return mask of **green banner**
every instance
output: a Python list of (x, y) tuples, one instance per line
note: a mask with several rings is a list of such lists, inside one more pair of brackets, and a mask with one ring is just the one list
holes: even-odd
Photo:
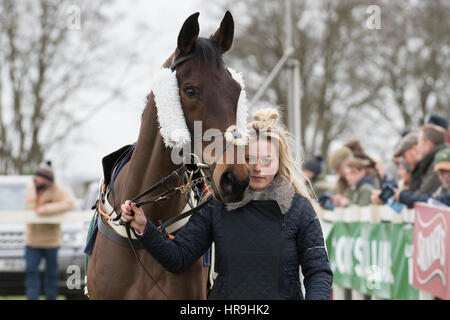
[(418, 290), (412, 287), (412, 279), (413, 229), (411, 224), (403, 223), (399, 224), (387, 223), (381, 223), (373, 224), (356, 222), (352, 223), (335, 222), (326, 238), (326, 243), (331, 267), (334, 274), (334, 283), (340, 286), (357, 290), (366, 294), (388, 299), (418, 299)]

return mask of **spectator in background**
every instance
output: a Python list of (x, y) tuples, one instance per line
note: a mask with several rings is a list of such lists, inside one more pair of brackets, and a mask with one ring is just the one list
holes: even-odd
[(345, 165), (352, 157), (352, 152), (350, 148), (343, 146), (343, 147), (334, 152), (331, 156), (329, 160), (329, 168), (335, 171), (338, 176), (338, 179), (335, 186), (333, 194), (332, 202), (334, 206), (340, 206), (341, 202), (346, 200), (348, 192), (350, 188), (344, 176), (344, 169)]
[(403, 190), (408, 190), (410, 185), (411, 179), (411, 171), (412, 171), (411, 167), (407, 164), (405, 162), (401, 157), (398, 162), (398, 166), (397, 173), (400, 179), (399, 180), (397, 186), (398, 184), (398, 189)]
[(350, 186), (350, 190), (348, 194), (348, 201), (341, 203), (341, 206), (355, 205), (360, 206), (367, 206), (371, 204), (371, 197), (372, 191), (375, 186), (375, 181), (373, 177), (367, 174), (367, 169), (370, 164), (369, 160), (357, 158), (353, 158), (347, 162), (344, 170), (345, 172), (345, 178)]
[(365, 160), (368, 164), (366, 168), (366, 174), (373, 177), (377, 187), (381, 187), (382, 183), (382, 180), (376, 168), (376, 162), (369, 156), (367, 154), (364, 150), (359, 140), (351, 140), (345, 144), (345, 146), (351, 149), (354, 158)]
[[(437, 173), (433, 171), (433, 160), (436, 153), (446, 147), (445, 141), (446, 133), (443, 128), (432, 124), (427, 124), (421, 127), (418, 134), (410, 133), (405, 136), (396, 147), (393, 157), (402, 157), (407, 165), (413, 168), (411, 175), (411, 181), (408, 191), (415, 192), (422, 194), (430, 194), (437, 190), (440, 185), (440, 181)], [(384, 204), (377, 197), (382, 191), (378, 189), (373, 191), (371, 201), (376, 204)]]
[(322, 196), (325, 192), (330, 191), (329, 186), (325, 179), (325, 177), (322, 173), (322, 164), (323, 160), (322, 156), (319, 155), (305, 162), (302, 169), (304, 174), (309, 180), (311, 182), (311, 186), (313, 190), (316, 197), (318, 198)]
[(407, 190), (395, 190), (395, 200), (407, 205), (410, 208), (412, 208), (415, 202), (427, 202), (431, 198), (432, 198), (450, 207), (450, 148), (445, 148), (438, 152), (435, 157), (433, 163), (433, 169), (438, 175), (441, 185), (434, 193), (430, 194), (415, 193)]
[(365, 157), (366, 155), (366, 154), (359, 140), (351, 140), (344, 144), (346, 145), (343, 145), (347, 147), (351, 150), (354, 157)]
[(428, 122), (442, 127), (447, 132), (447, 136), (446, 140), (447, 144), (450, 144), (450, 128), (449, 128), (447, 119), (439, 115), (433, 114), (432, 114), (429, 119)]
[(418, 147), (418, 133), (410, 132), (402, 138), (396, 146), (394, 150), (394, 158), (399, 158), (399, 161), (404, 163), (405, 168), (410, 168), (409, 190), (415, 191), (419, 189), (422, 181), (421, 174), (418, 164), (421, 159), (421, 155), (420, 151)]
[[(59, 275), (57, 261), (57, 254), (61, 239), (61, 229), (60, 224), (28, 224), (26, 230), (26, 246), (25, 250), (26, 270), (26, 295), (28, 300), (35, 300), (39, 298), (41, 288), (39, 266), (41, 259), (45, 258), (45, 275), (44, 292), (47, 300), (56, 300), (58, 293)], [(50, 161), (40, 163), (35, 172), (33, 183), (27, 187), (27, 210), (33, 210), (39, 216), (47, 216), (58, 213), (75, 209), (74, 199), (68, 189), (54, 182), (54, 173)]]
[(374, 162), (375, 169), (377, 173), (376, 178), (378, 179), (378, 183), (377, 187), (381, 188), (388, 184), (392, 186), (398, 187), (394, 177), (391, 176), (385, 169), (382, 161), (380, 157), (376, 156), (372, 156), (372, 158)]
[(421, 156), (421, 160), (418, 164), (418, 169), (420, 172), (422, 181), (421, 182), (420, 187), (417, 191), (424, 194), (432, 193), (438, 189), (440, 185), (440, 181), (437, 174), (433, 169), (433, 159), (438, 152), (446, 147), (446, 132), (442, 127), (431, 124), (426, 124), (420, 128), (418, 139), (418, 148)]

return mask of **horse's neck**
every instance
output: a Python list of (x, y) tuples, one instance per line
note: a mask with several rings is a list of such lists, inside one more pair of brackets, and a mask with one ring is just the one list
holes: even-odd
[[(116, 207), (122, 203), (133, 198), (160, 180), (161, 176), (165, 176), (169, 174), (178, 167), (171, 161), (171, 149), (165, 147), (163, 140), (159, 132), (157, 118), (157, 112), (153, 97), (153, 94), (151, 94), (143, 115), (139, 136), (135, 149), (130, 160), (118, 176), (116, 182), (118, 190), (115, 203)], [(178, 213), (183, 206), (185, 201), (178, 195), (170, 199), (169, 201), (165, 200), (157, 204), (150, 204), (143, 207), (145, 214), (149, 218), (155, 223), (160, 220), (164, 221)], [(167, 189), (164, 187), (149, 195), (144, 196), (139, 201), (163, 192)], [(176, 185), (172, 180), (171, 185)]]

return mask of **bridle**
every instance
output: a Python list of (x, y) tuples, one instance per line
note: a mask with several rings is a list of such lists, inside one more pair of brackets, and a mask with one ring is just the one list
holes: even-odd
[[(214, 172), (218, 162), (222, 157), (225, 152), (231, 145), (236, 144), (237, 139), (242, 139), (241, 133), (233, 125), (224, 132), (208, 136), (208, 138), (217, 137), (225, 137), (226, 143), (221, 153), (215, 156), (214, 162), (210, 165), (200, 162), (200, 158), (192, 152), (190, 155), (189, 163), (184, 162), (182, 166), (166, 176), (161, 178), (160, 181), (145, 190), (131, 200), (138, 208), (144, 205), (153, 204), (159, 201), (168, 199), (180, 193), (186, 195), (191, 209), (164, 222), (160, 221), (160, 226), (156, 228), (168, 237), (172, 236), (165, 231), (169, 226), (199, 211), (209, 203), (213, 199), (207, 182), (209, 181), (216, 197), (222, 202), (225, 202), (214, 180)], [(144, 265), (136, 251), (132, 243), (130, 222), (124, 223), (120, 220), (120, 224), (125, 225), (128, 241), (136, 259), (137, 259), (148, 278), (154, 282), (156, 287), (162, 292), (167, 299), (171, 299), (163, 289), (162, 289)], [(210, 194), (206, 200), (201, 201), (201, 197), (197, 193), (198, 199), (197, 206), (194, 207), (190, 201), (189, 194), (191, 190), (201, 184), (201, 189), (203, 194)], [(169, 187), (169, 182), (184, 175), (188, 175), (187, 184), (175, 187)], [(173, 71), (182, 63), (194, 57), (193, 53), (173, 61), (169, 67)], [(166, 188), (166, 190), (159, 194), (140, 201), (137, 201), (146, 195), (162, 188)], [(122, 211), (112, 220), (115, 221), (121, 219)], [(208, 179), (204, 172), (206, 169), (209, 173), (210, 179)]]

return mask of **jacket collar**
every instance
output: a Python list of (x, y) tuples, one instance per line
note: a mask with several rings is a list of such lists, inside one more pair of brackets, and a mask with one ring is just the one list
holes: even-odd
[(258, 193), (252, 190), (248, 187), (244, 193), (244, 197), (242, 201), (233, 203), (228, 203), (225, 205), (227, 210), (230, 211), (235, 210), (246, 205), (248, 203), (253, 200), (273, 200), (277, 202), (280, 208), (282, 214), (286, 214), (290, 208), (294, 197), (296, 192), (294, 185), (282, 177), (277, 175), (269, 185), (262, 192)]
[(421, 173), (423, 175), (430, 169), (430, 165), (432, 169), (432, 166), (435, 154), (446, 147), (445, 143), (437, 146), (433, 149), (419, 162), (418, 166)]
[(360, 179), (356, 185), (356, 189), (358, 189), (361, 185), (365, 184), (369, 184), (375, 187), (375, 179), (371, 176), (365, 176), (361, 179)]

